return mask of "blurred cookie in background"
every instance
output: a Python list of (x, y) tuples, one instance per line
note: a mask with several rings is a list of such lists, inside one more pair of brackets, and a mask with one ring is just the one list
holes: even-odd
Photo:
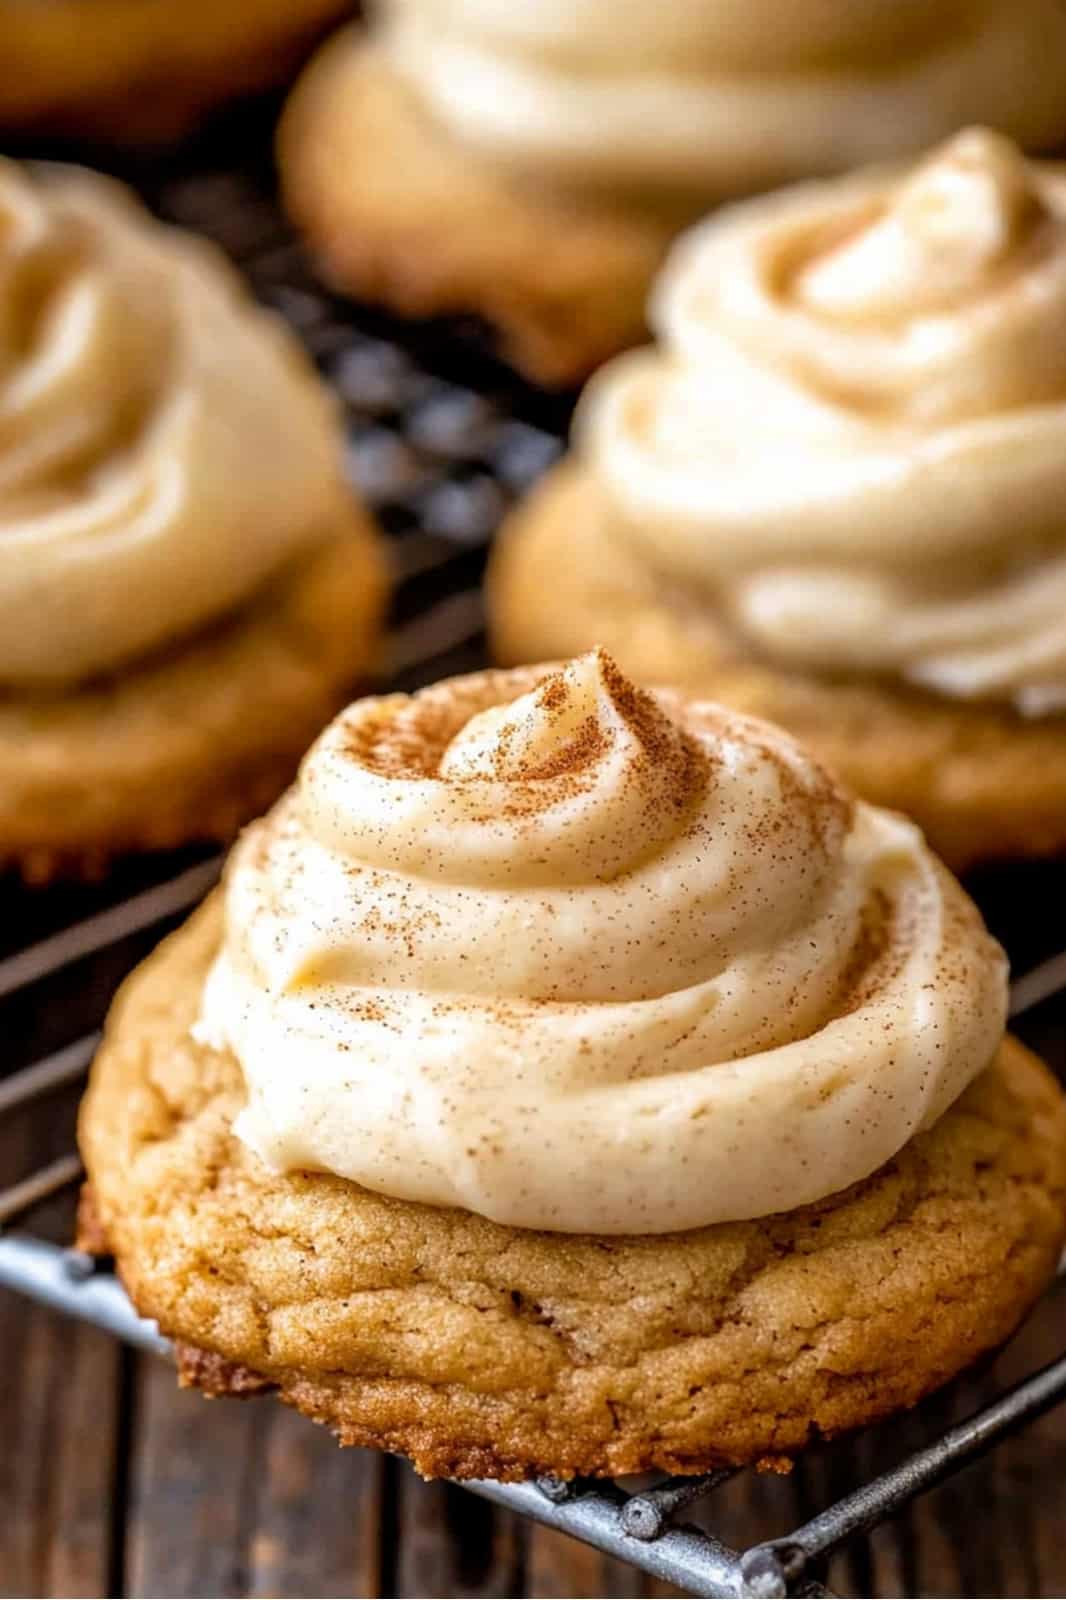
[(343, 479), (341, 429), (331, 397), (292, 332), (252, 301), (239, 277), (214, 245), (150, 219), (126, 189), (83, 168), (0, 165), (0, 812), (0, 864), (33, 881), (98, 872), (116, 854), (227, 837), (287, 784), (305, 747), (372, 666), (387, 587), (378, 537)]
[(1066, 851), (1066, 165), (1028, 159), (1003, 135), (973, 128), (911, 165), (793, 187), (722, 212), (680, 241), (651, 298), (658, 344), (618, 357), (591, 381), (578, 413), (574, 451), (513, 514), (496, 549), (488, 584), (495, 651), (504, 663), (553, 659), (603, 642), (642, 681), (673, 684), (785, 725), (864, 798), (911, 813), (956, 870), (990, 858), (1032, 857)]
[(286, 81), (329, 25), (353, 9), (339, 0), (181, 0), (0, 0), (0, 126), (12, 130), (118, 142), (170, 140), (192, 130), (199, 118), (217, 104)]
[(334, 284), (411, 316), (477, 312), (499, 331), (504, 355), (528, 375), (549, 386), (575, 383), (608, 356), (642, 338), (646, 289), (673, 236), (721, 199), (914, 152), (970, 121), (982, 121), (1039, 150), (1066, 137), (1066, 10), (1054, 0), (801, 0), (786, 8), (766, 0), (571, 1), (522, 6), (495, 0), (382, 0), (370, 31), (355, 26), (329, 43), (295, 90), (280, 131), (280, 165), (287, 204)]

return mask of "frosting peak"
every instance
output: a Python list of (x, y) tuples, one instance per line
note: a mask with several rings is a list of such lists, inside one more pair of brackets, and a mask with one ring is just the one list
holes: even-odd
[(237, 846), (227, 875), (225, 941), (204, 993), (202, 1036), (239, 1057), (249, 1094), (237, 1131), (271, 1165), (320, 1167), (394, 1196), (465, 1207), (519, 1226), (595, 1232), (661, 1232), (789, 1208), (864, 1177), (943, 1110), (995, 1051), (1004, 1026), (1003, 960), (960, 890), (933, 861), (909, 823), (852, 803), (783, 734), (718, 709), (636, 691), (600, 652), (561, 668), (485, 674), (350, 707), (308, 753), (297, 788)]
[(381, 868), (449, 881), (482, 884), (552, 882), (562, 871), (580, 882), (612, 877), (678, 827), (701, 774), (701, 753), (643, 692), (626, 683), (610, 659), (598, 651), (548, 676), (516, 700), (470, 712), (463, 693), (429, 691), (409, 701), (365, 701), (356, 704), (327, 731), (305, 766), (300, 800), (321, 836)]
[[(441, 762), (441, 777), (479, 786), (487, 781), (497, 786), (496, 809), (521, 836), (540, 869), (550, 872), (564, 866), (585, 880), (609, 878), (679, 827), (704, 772), (700, 751), (662, 711), (651, 696), (630, 685), (607, 655), (599, 650), (553, 672), (518, 700), (478, 712), (449, 743)], [(590, 818), (589, 796), (596, 800), (595, 827), (582, 826), (582, 817)]]
[(835, 182), (801, 186), (721, 213), (682, 239), (653, 294), (652, 311), (663, 345), (610, 363), (590, 384), (580, 417), (581, 435), (619, 537), (639, 549), (665, 580), (701, 591), (723, 623), (761, 656), (803, 670), (896, 676), (950, 695), (1008, 701), (1029, 715), (1066, 705), (1066, 526), (1060, 511), (1066, 481), (1066, 168), (1028, 160), (1002, 136), (978, 129), (962, 133), (910, 171), (874, 170)]
[(1023, 156), (1010, 141), (986, 129), (971, 129), (962, 133), (918, 166), (869, 225), (804, 265), (795, 285), (799, 300), (819, 313), (840, 318), (909, 315), (950, 305), (964, 295), (981, 289), (990, 271), (1027, 240), (1036, 224), (1049, 215)]
[(536, 785), (552, 785), (543, 789), (543, 804), (552, 804), (565, 784), (581, 781), (610, 742), (624, 742), (637, 760), (636, 777), (646, 776), (657, 756), (673, 767), (679, 764), (682, 742), (679, 730), (664, 716), (650, 696), (630, 686), (604, 651), (596, 651), (547, 675), (536, 687), (512, 702), (478, 712), (453, 738), (442, 758), (441, 775), (458, 779), (484, 778)]

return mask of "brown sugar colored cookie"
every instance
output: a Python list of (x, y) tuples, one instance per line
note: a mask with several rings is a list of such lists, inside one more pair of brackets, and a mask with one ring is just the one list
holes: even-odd
[(243, 822), (269, 804), (289, 781), (305, 748), (355, 687), (377, 669), (376, 642), (388, 584), (376, 534), (353, 507), (346, 527), (339, 527), (311, 557), (284, 571), (255, 601), (194, 639), (71, 693), (5, 694), (0, 690), (0, 868), (13, 868), (29, 882), (96, 875), (115, 856), (196, 841), (229, 841)]
[(1009, 708), (956, 701), (879, 681), (824, 677), (782, 669), (755, 656), (690, 592), (658, 580), (653, 570), (611, 535), (610, 512), (594, 479), (576, 462), (554, 471), (512, 515), (494, 551), (487, 581), (493, 654), (503, 664), (559, 658), (602, 644), (642, 683), (672, 685), (784, 726), (820, 757), (847, 785), (875, 803), (904, 811), (920, 824), (936, 852), (957, 872), (988, 860), (1046, 856), (1066, 851), (1066, 716), (1025, 719)]
[(272, 0), (195, 0), (177, 6), (170, 0), (48, 0), (45, 4), (4, 0), (0, 7), (0, 123), (7, 128), (121, 142), (171, 139), (188, 131), (216, 104), (281, 82), (297, 67), (331, 21), (348, 10), (341, 0), (290, 0), (281, 7)]
[(933, 1129), (848, 1192), (790, 1214), (654, 1238), (562, 1236), (499, 1226), (465, 1212), (391, 1200), (324, 1173), (271, 1174), (231, 1133), (244, 1097), (238, 1064), (191, 1039), (204, 977), (219, 944), (220, 906), (217, 899), (161, 948), (125, 986), (95, 1070), (80, 1130), (96, 1213), (137, 1307), (180, 1343), (184, 1377), (215, 1394), (269, 1388), (350, 1443), (403, 1451), (425, 1475), (525, 1477), (541, 1473), (619, 1475), (654, 1468), (685, 1472), (789, 1456), (814, 1439), (839, 1433), (908, 1405), (1006, 1338), (1053, 1272), (1064, 1233), (1066, 1118), (1060, 1093), (1046, 1069), (1014, 1040)]
[(505, 356), (541, 384), (570, 384), (643, 334), (645, 294), (667, 244), (680, 229), (726, 199), (912, 152), (978, 118), (1037, 149), (1053, 146), (1066, 132), (1066, 24), (1054, 0), (964, 0), (950, 11), (859, 0), (847, 7), (802, 3), (787, 11), (767, 0), (671, 0), (652, 9), (597, 0), (548, 0), (536, 6), (486, 6), (470, 0), (379, 0), (367, 30), (349, 28), (330, 42), (299, 84), (281, 125), (278, 155), (286, 203), (334, 285), (409, 316), (476, 314), (499, 330)]
[(1043, 1065), (1004, 1034), (1007, 964), (972, 904), (905, 818), (858, 803), (781, 731), (710, 704), (637, 689), (603, 651), (562, 665), (449, 679), (417, 694), (367, 698), (341, 712), (303, 759), (297, 784), (234, 847), (222, 891), (130, 978), (114, 1008), (81, 1113), (79, 1136), (91, 1192), (84, 1243), (106, 1238), (135, 1304), (179, 1344), (183, 1377), (213, 1393), (270, 1388), (351, 1443), (405, 1451), (423, 1472), (513, 1478), (781, 1462), (809, 1443), (911, 1404), (1007, 1337), (1052, 1274), (1066, 1229), (1066, 1102)]
[(0, 865), (38, 883), (61, 873), (94, 873), (119, 853), (229, 836), (284, 788), (307, 744), (375, 664), (387, 587), (382, 543), (343, 478), (341, 426), (331, 398), (291, 330), (257, 305), (221, 254), (204, 241), (153, 221), (121, 187), (79, 168), (23, 168), (0, 163), (0, 311), (4, 389), (0, 460)]
[(676, 247), (651, 296), (659, 342), (610, 362), (591, 381), (578, 410), (571, 457), (505, 527), (489, 578), (491, 629), (501, 661), (538, 660), (604, 643), (642, 681), (673, 684), (779, 722), (809, 744), (858, 794), (913, 815), (955, 869), (989, 858), (1037, 857), (1066, 849), (1066, 540), (1061, 510), (1066, 468), (1066, 168), (1027, 158), (1002, 136), (971, 128), (907, 169), (877, 168), (744, 203), (693, 229)]
[(574, 384), (611, 354), (643, 336), (646, 289), (678, 224), (665, 217), (627, 213), (624, 208), (543, 188), (516, 186), (442, 135), (389, 61), (353, 27), (330, 41), (299, 83), (286, 108), (277, 140), (285, 207), (309, 239), (329, 279), (337, 286), (415, 317), (477, 312), (499, 329), (504, 353), (517, 366), (547, 386)]

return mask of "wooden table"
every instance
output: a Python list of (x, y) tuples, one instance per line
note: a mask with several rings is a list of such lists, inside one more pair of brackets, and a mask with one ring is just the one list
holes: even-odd
[[(613, 1596), (673, 1593), (631, 1570), (444, 1483), (425, 1484), (398, 1460), (337, 1448), (327, 1433), (272, 1401), (212, 1402), (178, 1389), (167, 1363), (122, 1349), (104, 1335), (0, 1291), (0, 1596)], [(836, 1559), (828, 1576), (837, 1593), (856, 1595), (1066, 1595), (1066, 1412), (1063, 1407)], [(915, 1414), (804, 1458), (790, 1477), (738, 1475), (695, 1517), (735, 1544), (751, 1543), (794, 1525), (1020, 1376), (1066, 1349), (1066, 1283), (1059, 1283), (1009, 1349), (987, 1371), (951, 1387)], [(94, 963), (91, 984), (45, 983), (15, 1011), (6, 1010), (5, 1051), (13, 1066), (58, 1045), (95, 1022), (104, 996), (137, 949), (130, 946)], [(0, 1125), (0, 1173), (16, 1174), (68, 1145), (74, 1099), (61, 1097), (49, 1108)], [(1047, 1008), (1031, 1017), (1025, 1036), (1060, 1066), (1066, 1065), (1061, 1009)], [(1048, 948), (1035, 910), (1013, 941), (1025, 960)], [(1026, 882), (1054, 920), (1063, 895), (1039, 873)], [(34, 1224), (64, 1238), (70, 1209), (58, 1204)], [(20, 925), (9, 940), (33, 933)]]

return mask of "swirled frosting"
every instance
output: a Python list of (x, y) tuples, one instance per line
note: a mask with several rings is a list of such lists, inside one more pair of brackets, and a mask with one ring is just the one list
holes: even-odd
[(340, 716), (309, 752), (296, 788), (238, 847), (227, 875), (224, 944), (206, 984), (199, 1037), (238, 1056), (249, 1095), (236, 1131), (271, 1167), (324, 1169), (395, 1197), (466, 1208), (510, 1225), (568, 1231), (657, 1233), (790, 1209), (861, 1180), (940, 1114), (996, 1052), (1004, 1028), (1005, 964), (970, 903), (904, 819), (852, 802), (782, 733), (720, 709), (635, 690), (601, 652), (566, 666), (460, 678), (415, 695), (361, 701)]
[(219, 253), (205, 243), (153, 222), (119, 186), (75, 168), (25, 170), (5, 161), (0, 175), (0, 686), (77, 683), (213, 620), (245, 600), (286, 562), (337, 530), (343, 496), (332, 407), (291, 335), (253, 304)]
[(1066, 14), (1056, 0), (810, 0), (785, 6), (769, 0), (551, 0), (382, 0), (380, 37), (389, 57), (436, 115), (483, 156), (540, 177), (617, 191), (621, 186), (698, 194), (702, 200), (918, 151), (970, 120), (987, 122), (1038, 148), (1066, 133)]
[(970, 130), (905, 174), (876, 173), (798, 189), (730, 211), (682, 240), (654, 295), (654, 318), (663, 345), (617, 361), (592, 382), (579, 430), (592, 469), (606, 490), (616, 528), (665, 578), (693, 585), (760, 654), (803, 670), (886, 674), (954, 696), (1004, 701), (1032, 715), (1066, 704), (1066, 168), (1032, 163), (997, 134)]

